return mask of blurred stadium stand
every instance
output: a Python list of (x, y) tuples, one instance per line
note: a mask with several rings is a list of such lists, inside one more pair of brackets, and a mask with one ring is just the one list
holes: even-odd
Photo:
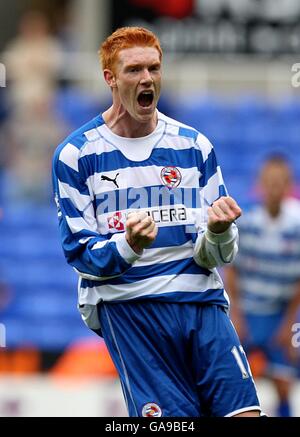
[(8, 306), (2, 311), (1, 322), (7, 326), (7, 348), (13, 348), (27, 346), (35, 346), (43, 350), (60, 351), (76, 338), (89, 336), (89, 332), (82, 323), (79, 314), (76, 310), (76, 276), (70, 268), (66, 265), (59, 242), (55, 207), (38, 207), (29, 202), (5, 207), (0, 226), (1, 241), (0, 250), (0, 268), (2, 281), (9, 286), (12, 297)]

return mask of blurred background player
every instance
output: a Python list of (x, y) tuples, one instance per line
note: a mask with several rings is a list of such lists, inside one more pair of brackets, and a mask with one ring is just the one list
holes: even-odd
[(54, 95), (57, 85), (58, 72), (62, 61), (62, 48), (59, 40), (51, 33), (49, 19), (41, 11), (29, 10), (23, 14), (20, 20), (18, 28), (18, 33), (9, 43), (6, 48), (6, 54), (3, 60), (8, 70), (9, 80), (13, 82), (13, 86), (10, 87), (11, 101), (15, 112), (21, 115), (25, 112), (33, 110), (37, 105), (42, 111), (45, 106), (49, 106)]
[(42, 203), (49, 202), (49, 181), (45, 176), (49, 170), (49, 165), (53, 151), (53, 146), (66, 133), (67, 125), (55, 112), (53, 106), (58, 83), (58, 74), (61, 63), (62, 47), (59, 40), (51, 33), (49, 19), (41, 11), (29, 10), (22, 15), (18, 28), (18, 34), (7, 44), (5, 54), (3, 58), (7, 69), (10, 86), (8, 87), (10, 116), (0, 131), (0, 141), (6, 165), (3, 181), (5, 197), (12, 201), (20, 202), (25, 198)]
[[(240, 233), (240, 247), (238, 255), (233, 265), (226, 268), (225, 273), (227, 289), (230, 295), (232, 304), (232, 317), (241, 339), (248, 351), (252, 351), (257, 365), (261, 363), (258, 373), (263, 374), (271, 378), (276, 388), (279, 398), (276, 416), (291, 416), (289, 397), (292, 382), (296, 375), (297, 351), (292, 345), (292, 325), (296, 322), (300, 301), (300, 213), (299, 202), (287, 199), (287, 195), (291, 192), (292, 180), (291, 169), (285, 158), (278, 155), (270, 157), (264, 164), (260, 172), (259, 183), (262, 203), (243, 215), (238, 225)], [(258, 367), (254, 365), (253, 370)]]

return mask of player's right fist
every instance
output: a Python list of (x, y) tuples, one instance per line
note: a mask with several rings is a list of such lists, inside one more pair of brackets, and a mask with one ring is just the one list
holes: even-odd
[(155, 239), (157, 235), (158, 230), (154, 220), (143, 211), (138, 211), (129, 213), (127, 218), (126, 225), (126, 239), (128, 243), (131, 247), (137, 254), (141, 253), (143, 249), (151, 245)]
[(241, 209), (237, 203), (232, 197), (227, 196), (223, 196), (214, 202), (212, 206), (208, 208), (208, 229), (212, 232), (217, 234), (225, 232), (236, 219), (240, 217), (242, 213)]

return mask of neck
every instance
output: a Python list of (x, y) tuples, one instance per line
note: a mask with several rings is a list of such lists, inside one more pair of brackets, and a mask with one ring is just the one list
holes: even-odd
[(146, 136), (152, 133), (156, 129), (157, 123), (157, 115), (156, 111), (150, 119), (144, 122), (137, 121), (120, 105), (113, 104), (107, 111), (102, 114), (103, 118), (108, 128), (114, 133), (119, 136), (130, 138), (137, 138)]

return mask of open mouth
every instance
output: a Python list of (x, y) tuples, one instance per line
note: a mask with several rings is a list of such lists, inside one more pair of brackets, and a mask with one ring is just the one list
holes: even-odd
[(150, 91), (143, 91), (138, 95), (138, 99), (137, 99), (140, 106), (141, 106), (144, 108), (150, 107), (152, 104), (154, 99), (154, 95), (152, 90), (148, 90)]

